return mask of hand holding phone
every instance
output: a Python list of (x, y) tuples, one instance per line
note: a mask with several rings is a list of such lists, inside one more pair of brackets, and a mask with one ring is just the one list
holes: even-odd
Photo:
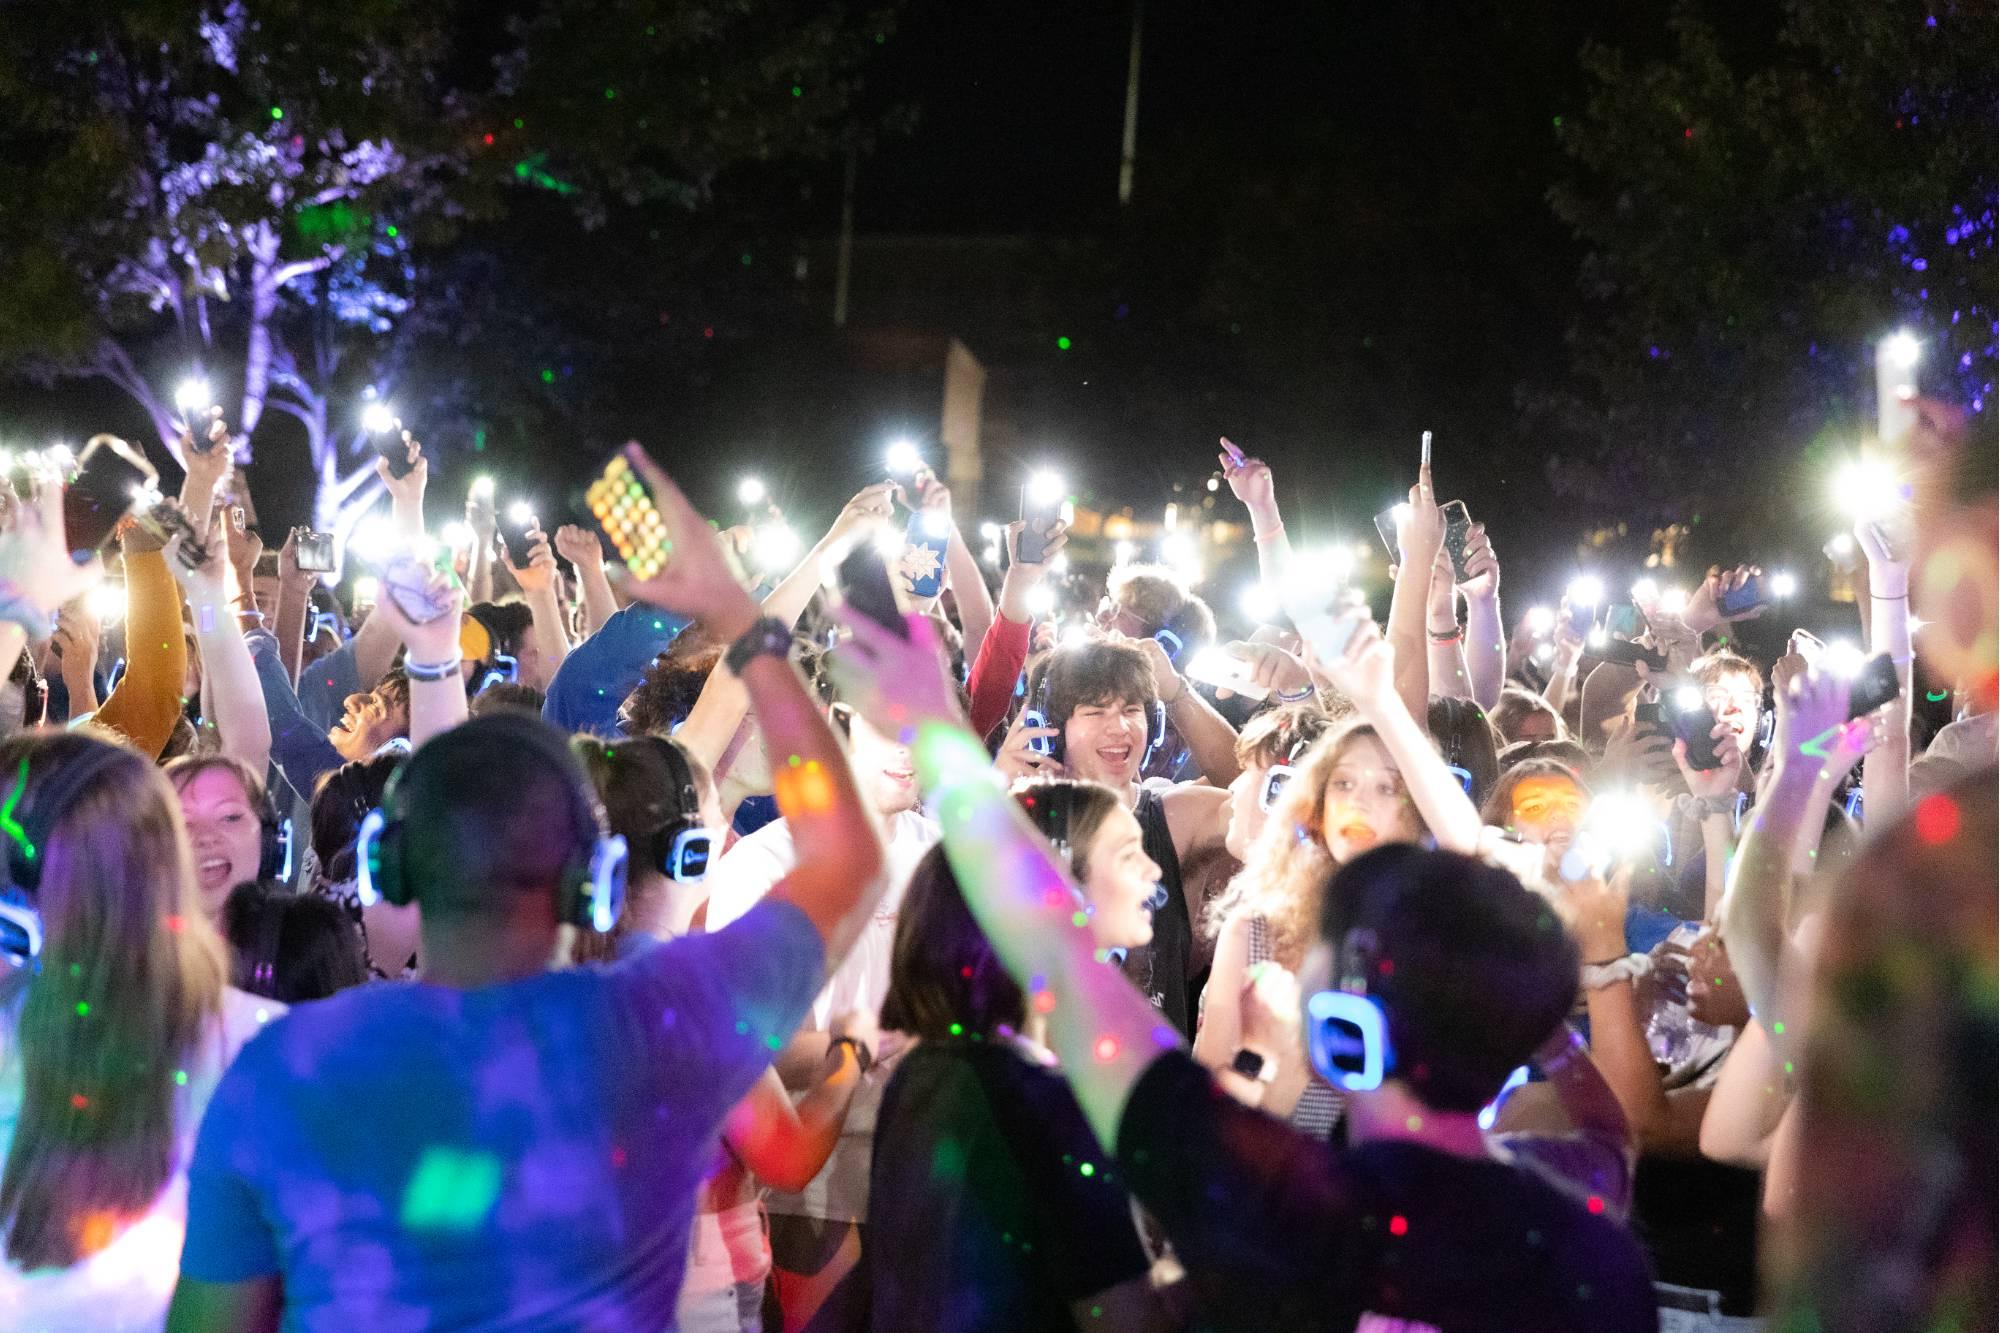
[(333, 572), (335, 565), (333, 534), (315, 531), (305, 528), (296, 528), (294, 532), (294, 561), (299, 572), (319, 574)]
[(1046, 548), (1051, 527), (1062, 518), (1062, 498), (1053, 488), (1037, 485), (1033, 480), (1023, 485), (1021, 495), (1020, 518), (1024, 525), (1016, 542), (1016, 556), (1022, 564), (1037, 565), (1045, 563), (1047, 558)]
[(1670, 723), (1675, 736), (1685, 743), (1685, 761), (1690, 768), (1700, 772), (1721, 767), (1717, 740), (1712, 734), (1717, 725), (1716, 716), (1707, 704), (1699, 687), (1690, 684), (1673, 688), (1666, 697), (1669, 708)]
[(908, 626), (901, 611), (887, 567), (872, 542), (864, 539), (852, 541), (835, 569), (835, 583), (842, 600), (860, 614), (902, 638), (908, 639)]
[(394, 603), (398, 611), (415, 626), (428, 624), (448, 614), (456, 608), (460, 592), (459, 585), (448, 564), (442, 565), (436, 557), (427, 561), (412, 554), (401, 554), (392, 559), (381, 573), (381, 589)]
[(120, 524), (157, 484), (157, 472), (131, 444), (110, 434), (99, 434), (88, 441), (76, 464), (76, 471), (63, 492), (64, 539), (74, 562), (83, 565), (109, 542)]

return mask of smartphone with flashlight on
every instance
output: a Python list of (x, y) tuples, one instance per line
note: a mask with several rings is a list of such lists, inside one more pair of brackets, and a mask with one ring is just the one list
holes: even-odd
[(1269, 690), (1255, 683), (1251, 664), (1213, 644), (1196, 652), (1185, 667), (1185, 675), (1192, 680), (1255, 701), (1260, 701), (1268, 697)]
[(1716, 609), (1724, 617), (1738, 616), (1767, 605), (1771, 599), (1764, 574), (1752, 573), (1740, 586), (1721, 592), (1716, 599)]
[(62, 496), (66, 544), (75, 563), (85, 563), (110, 541), (119, 523), (157, 486), (157, 472), (133, 446), (115, 436), (99, 434), (87, 442)]
[(1675, 736), (1686, 743), (1686, 760), (1690, 768), (1699, 771), (1713, 770), (1721, 766), (1717, 740), (1711, 733), (1717, 725), (1717, 720), (1698, 686), (1688, 684), (1676, 687), (1665, 696), (1671, 728)]
[(1895, 664), (1891, 655), (1884, 653), (1868, 659), (1851, 681), (1847, 716), (1850, 721), (1866, 715), (1899, 697), (1901, 688)]
[(310, 573), (330, 573), (335, 567), (333, 534), (303, 528), (294, 530), (294, 557), (298, 571)]
[(1020, 517), (1025, 526), (1017, 538), (1016, 558), (1021, 564), (1038, 565), (1046, 561), (1049, 530), (1061, 519), (1062, 499), (1058, 487), (1041, 485), (1031, 481), (1023, 485), (1021, 494)]

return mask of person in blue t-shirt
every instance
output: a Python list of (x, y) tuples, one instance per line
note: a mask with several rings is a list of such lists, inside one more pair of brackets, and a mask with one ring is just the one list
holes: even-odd
[(670, 526), (675, 562), (634, 595), (696, 617), (723, 643), (767, 733), (812, 780), (779, 786), (801, 852), (797, 868), (741, 920), (714, 934), (678, 939), (611, 966), (550, 973), (564, 924), (588, 921), (615, 877), (600, 874), (611, 845), (589, 783), (558, 731), (533, 717), (507, 712), (466, 722), (421, 745), (386, 794), (371, 863), (384, 896), (412, 900), (422, 909), (423, 982), (349, 990), (276, 1023), (246, 1050), (217, 1091), (190, 1170), (189, 1225), (171, 1329), (520, 1328), (666, 1328), (672, 1323), (695, 1194), (725, 1113), (754, 1083), (868, 918), (884, 852), (837, 741), (787, 659), (790, 630), (767, 621), (729, 575), (715, 536), (669, 480), (633, 447)]

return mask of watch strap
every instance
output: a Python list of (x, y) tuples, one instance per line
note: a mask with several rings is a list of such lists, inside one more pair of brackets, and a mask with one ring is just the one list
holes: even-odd
[(740, 637), (731, 645), (724, 657), (724, 662), (731, 673), (740, 676), (751, 660), (759, 656), (766, 655), (788, 658), (793, 646), (793, 635), (790, 626), (773, 617), (761, 617)]

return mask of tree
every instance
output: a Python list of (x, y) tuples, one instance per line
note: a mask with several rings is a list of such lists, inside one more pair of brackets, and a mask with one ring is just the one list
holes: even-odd
[(1976, 414), (1993, 401), (1996, 331), (1993, 14), (1990, 6), (1881, 6), (1861, 0), (1788, 0), (1774, 46), (1746, 61), (1691, 2), (1674, 10), (1672, 58), (1640, 64), (1601, 44), (1583, 52), (1593, 86), (1583, 116), (1557, 121), (1564, 145), (1582, 171), (1550, 192), (1555, 211), (1589, 247), (1580, 272), (1584, 310), (1570, 332), (1576, 383), (1530, 404), (1531, 428), (1560, 442), (1554, 474), (1594, 517), (1617, 514), (1671, 521), (1689, 518), (1700, 496), (1740, 496), (1731, 523), (1769, 522), (1768, 498), (1795, 487), (1799, 446), (1812, 457), (1862, 435), (1873, 410), (1873, 342), (1904, 324), (1925, 339), (1927, 388), (1955, 391)]
[[(290, 0), (205, 6), (192, 0), (88, 0), (78, 7), (20, 7), (0, 29), (0, 147), (18, 173), (0, 209), (0, 364), (43, 379), (83, 375), (115, 385), (145, 410), (161, 446), (179, 459), (170, 385), (189, 373), (230, 374), (239, 459), (249, 463), (274, 411), (302, 427), (317, 481), (315, 523), (343, 536), (377, 495), (364, 438), (345, 408), (380, 377), (420, 355), (404, 325), (414, 299), (447, 286), (427, 279), (467, 223), (499, 217), (513, 191), (546, 191), (566, 201), (580, 229), (601, 224), (614, 210), (703, 203), (716, 173), (734, 163), (822, 149), (833, 140), (853, 88), (852, 70), (885, 25), (874, 17), (778, 0), (514, 5), (510, 16), (392, 0), (333, 6)], [(428, 328), (450, 323), (451, 311), (436, 310)]]

